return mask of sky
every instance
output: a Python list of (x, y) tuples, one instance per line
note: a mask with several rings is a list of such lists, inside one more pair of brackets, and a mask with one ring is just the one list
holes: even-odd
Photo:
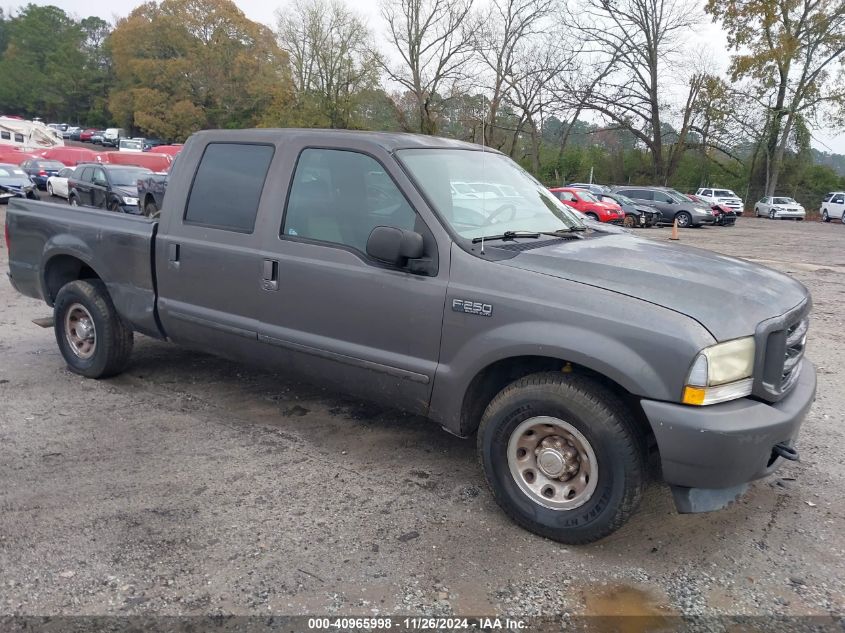
[[(52, 4), (79, 18), (95, 15), (113, 23), (120, 17), (128, 15), (132, 9), (140, 4), (139, 0), (54, 0), (46, 2), (42, 0), (20, 0), (21, 5), (31, 2), (39, 5)], [(694, 37), (711, 51), (715, 71), (725, 73), (729, 59), (726, 36), (718, 25), (706, 22), (697, 30)], [(276, 24), (274, 14), (277, 8), (286, 5), (285, 0), (233, 0), (248, 18), (272, 27)], [(845, 154), (845, 132), (837, 134), (834, 130), (822, 130), (813, 130), (813, 144), (818, 150)], [(349, 5), (368, 18), (370, 24), (377, 36), (382, 35), (383, 27), (378, 7), (380, 0), (347, 0)], [(377, 41), (385, 41), (383, 37), (377, 37)]]

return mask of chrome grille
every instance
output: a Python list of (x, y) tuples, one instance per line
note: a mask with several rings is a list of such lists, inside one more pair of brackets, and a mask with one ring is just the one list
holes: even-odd
[(805, 318), (790, 326), (786, 332), (786, 343), (780, 389), (781, 393), (784, 393), (792, 387), (800, 374), (800, 362), (804, 355), (807, 331), (808, 331), (809, 320)]

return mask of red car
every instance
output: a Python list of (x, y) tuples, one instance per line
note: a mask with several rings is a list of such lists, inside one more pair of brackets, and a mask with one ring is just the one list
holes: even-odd
[(623, 224), (625, 215), (620, 206), (614, 203), (599, 201), (593, 194), (586, 190), (568, 187), (550, 188), (550, 191), (565, 204), (574, 208), (594, 220), (605, 223)]
[(94, 128), (88, 128), (80, 132), (79, 141), (90, 142), (93, 135), (99, 131)]

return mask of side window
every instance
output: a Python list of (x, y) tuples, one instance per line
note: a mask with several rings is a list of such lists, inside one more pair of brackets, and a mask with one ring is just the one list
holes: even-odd
[(375, 226), (390, 226), (413, 231), (416, 224), (416, 214), (385, 170), (375, 159), (355, 151), (320, 149), (304, 149), (298, 160), (285, 212), (282, 235), (300, 237), (343, 245), (365, 252), (367, 239)]
[(558, 196), (561, 201), (569, 201), (573, 202), (578, 201), (573, 193), (566, 191), (562, 191), (557, 193)]
[(198, 224), (237, 232), (252, 233), (264, 184), (274, 152), (275, 147), (268, 145), (221, 143), (211, 143), (206, 148), (197, 170), (189, 196), (184, 218), (185, 224)]
[(657, 191), (653, 192), (653, 199), (658, 202), (665, 203), (669, 203), (673, 201), (671, 197), (667, 194), (663, 192)]
[(93, 167), (87, 167), (81, 171), (80, 180), (84, 182), (91, 182), (93, 175)]
[(8, 131), (3, 131), (1, 132), (0, 133), (0, 139), (5, 140), (11, 140), (11, 133)]
[(837, 204), (840, 204), (845, 203), (845, 195), (841, 194), (839, 194), (834, 198), (833, 202)]
[(99, 183), (107, 181), (105, 173), (103, 169), (99, 168), (94, 168), (92, 176), (92, 182)]
[(627, 195), (633, 198), (643, 200), (656, 200), (653, 192), (649, 190), (631, 190)]
[(701, 192), (702, 197), (703, 196), (708, 197), (712, 197), (713, 195), (713, 191), (708, 189), (706, 189)]
[(24, 136), (21, 134), (15, 133), (14, 136), (14, 142), (19, 143), (24, 143)]

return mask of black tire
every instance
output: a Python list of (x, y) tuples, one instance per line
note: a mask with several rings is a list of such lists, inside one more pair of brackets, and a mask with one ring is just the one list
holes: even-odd
[[(104, 284), (98, 280), (77, 280), (64, 285), (60, 290), (54, 303), (55, 336), (61, 353), (71, 371), (89, 378), (104, 378), (121, 373), (127, 365), (133, 346), (133, 332), (119, 317)], [(84, 359), (75, 353), (66, 331), (65, 320), (68, 312), (74, 305), (80, 305), (89, 313), (94, 326), (95, 338), (93, 353), (90, 358)]]
[(756, 208), (755, 206), (755, 217), (760, 217), (759, 208)]
[[(488, 483), (498, 504), (517, 524), (534, 533), (562, 543), (583, 544), (601, 539), (622, 526), (636, 509), (641, 500), (645, 479), (646, 444), (642, 434), (627, 408), (613, 393), (593, 380), (574, 374), (551, 372), (530, 375), (513, 383), (500, 392), (487, 407), (479, 427), (477, 441), (479, 457)], [(507, 451), (511, 435), (525, 421), (539, 416), (547, 416), (568, 422), (586, 438), (595, 454), (598, 471), (598, 480), (592, 495), (575, 509), (551, 509), (542, 505), (523, 492), (510, 470)]]
[(68, 200), (69, 205), (72, 206), (79, 206), (79, 202), (77, 196), (73, 194), (70, 194)]
[(832, 220), (831, 219), (826, 209), (822, 211), (822, 221), (828, 223)]
[(115, 199), (112, 199), (112, 200), (108, 202), (107, 207), (108, 210), (114, 212), (121, 212), (122, 210), (119, 201)]
[(47, 192), (51, 197), (54, 196), (54, 193), (52, 185), (48, 180), (47, 185)]
[(769, 213), (769, 219), (772, 220), (776, 219), (775, 211), (774, 210), (770, 210)]
[(600, 221), (598, 216), (594, 213), (586, 213), (585, 215), (589, 218), (597, 222), (599, 222)]
[(158, 217), (159, 213), (159, 210), (155, 204), (154, 200), (146, 200), (144, 207), (144, 215), (148, 217), (153, 218)]
[(676, 214), (675, 218), (677, 222), (679, 228), (687, 228), (692, 226), (692, 218), (690, 214), (685, 211), (681, 211)]

